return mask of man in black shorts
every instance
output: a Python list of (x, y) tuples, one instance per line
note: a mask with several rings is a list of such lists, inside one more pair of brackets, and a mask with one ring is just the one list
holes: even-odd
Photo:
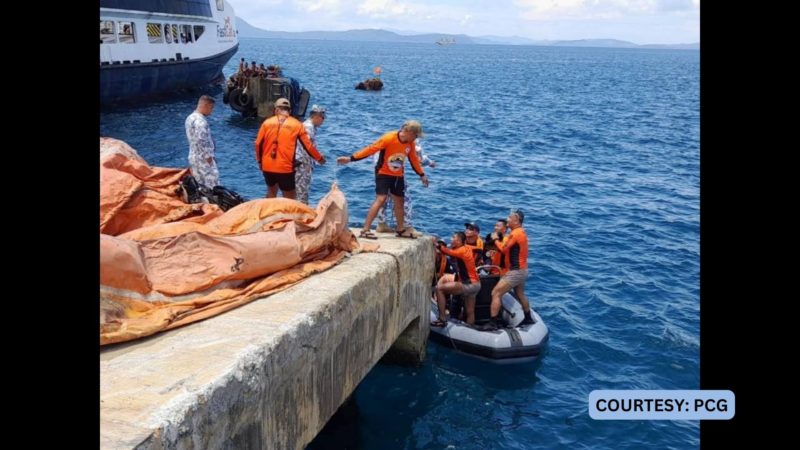
[(373, 143), (350, 156), (343, 156), (336, 159), (339, 164), (345, 164), (365, 158), (375, 153), (380, 152), (375, 168), (376, 180), (376, 198), (368, 212), (360, 237), (371, 239), (378, 239), (371, 230), (371, 224), (390, 193), (392, 196), (394, 212), (397, 223), (396, 235), (400, 237), (411, 238), (415, 237), (411, 231), (405, 229), (404, 218), (404, 195), (405, 191), (404, 170), (404, 163), (407, 158), (410, 162), (413, 169), (421, 178), (422, 185), (428, 187), (428, 179), (425, 175), (415, 148), (414, 140), (423, 134), (421, 124), (415, 120), (408, 120), (403, 125), (400, 130), (387, 132), (383, 136)]

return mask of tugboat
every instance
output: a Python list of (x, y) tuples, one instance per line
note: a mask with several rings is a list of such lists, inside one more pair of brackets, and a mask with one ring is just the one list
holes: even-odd
[(303, 121), (310, 99), (310, 92), (301, 86), (299, 80), (291, 77), (284, 77), (279, 66), (269, 66), (263, 75), (247, 75), (241, 71), (230, 77), (224, 90), (223, 102), (229, 104), (232, 109), (240, 113), (244, 117), (255, 117), (266, 118), (272, 116), (274, 111), (274, 102), (280, 98), (288, 98), (292, 106), (291, 114), (299, 120)]
[(107, 104), (122, 100), (133, 100), (181, 90), (202, 87), (214, 81), (223, 79), (222, 68), (238, 49), (239, 44), (235, 24), (235, 13), (231, 5), (223, 0), (170, 0), (148, 1), (124, 0), (101, 0), (99, 37), (100, 103)]

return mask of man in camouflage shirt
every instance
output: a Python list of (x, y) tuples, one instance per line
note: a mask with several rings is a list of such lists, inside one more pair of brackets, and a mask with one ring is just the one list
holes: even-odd
[(190, 148), (188, 158), (191, 171), (198, 183), (209, 188), (219, 185), (219, 172), (215, 158), (215, 144), (211, 136), (209, 124), (206, 119), (214, 109), (215, 101), (211, 96), (204, 95), (199, 98), (197, 108), (185, 119), (185, 129)]
[[(296, 149), (295, 158), (295, 162), (297, 166), (295, 170), (296, 199), (306, 204), (309, 204), (309, 192), (313, 170), (316, 163), (310, 155), (298, 144)], [(318, 105), (313, 105), (311, 109), (309, 118), (302, 123), (310, 139), (315, 146), (317, 145), (316, 136), (319, 128), (326, 118), (326, 109)]]

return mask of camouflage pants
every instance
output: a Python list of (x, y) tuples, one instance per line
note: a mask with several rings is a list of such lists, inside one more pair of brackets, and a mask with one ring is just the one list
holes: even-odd
[(312, 165), (303, 163), (295, 169), (295, 179), (296, 199), (306, 204), (309, 204), (309, 188), (310, 188), (313, 169)]
[[(405, 185), (404, 206), (404, 226), (408, 227), (412, 226), (412, 214), (413, 210), (410, 186), (404, 178)], [(393, 217), (394, 215), (392, 195), (389, 194), (386, 201), (379, 211), (378, 214), (378, 223), (387, 223), (387, 214)], [(395, 226), (396, 224), (396, 217), (395, 219)]]
[(199, 183), (209, 188), (219, 185), (219, 171), (215, 162), (209, 164), (205, 161), (199, 158), (190, 158), (189, 161), (192, 174)]

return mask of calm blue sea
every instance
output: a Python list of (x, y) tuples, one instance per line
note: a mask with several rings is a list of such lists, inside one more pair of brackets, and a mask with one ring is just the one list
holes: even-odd
[[(417, 229), (446, 236), (469, 220), (478, 221), (484, 234), (513, 207), (526, 211), (525, 228), (531, 240), (527, 294), (551, 330), (549, 353), (537, 364), (490, 365), (429, 343), (427, 361), (418, 369), (378, 365), (359, 386), (346, 433), (320, 435), (311, 448), (413, 449), (698, 448), (699, 422), (657, 421), (594, 421), (588, 416), (587, 396), (594, 389), (699, 389), (699, 51), (406, 44), (245, 39), (224, 72), (230, 76), (240, 58), (283, 66), (285, 74), (299, 78), (312, 94), (312, 102), (326, 105), (329, 114), (317, 142), (329, 159), (356, 151), (411, 117), (421, 121), (427, 133), (425, 149), (439, 166), (427, 170), (432, 185), (426, 190), (411, 176)], [(136, 107), (103, 108), (100, 117), (100, 135), (126, 140), (152, 165), (185, 167), (188, 148), (182, 123), (196, 105), (197, 93)], [(263, 179), (254, 162), (253, 143), (259, 124), (230, 110), (216, 90), (217, 107), (210, 119), (223, 184), (250, 198), (264, 195)], [(316, 170), (311, 197), (316, 202), (336, 179), (348, 198), (352, 223), (361, 223), (374, 196), (371, 163), (364, 161), (337, 168), (331, 163)], [(381, 66), (385, 89), (378, 93), (353, 90), (355, 83), (371, 76), (375, 66)]]

